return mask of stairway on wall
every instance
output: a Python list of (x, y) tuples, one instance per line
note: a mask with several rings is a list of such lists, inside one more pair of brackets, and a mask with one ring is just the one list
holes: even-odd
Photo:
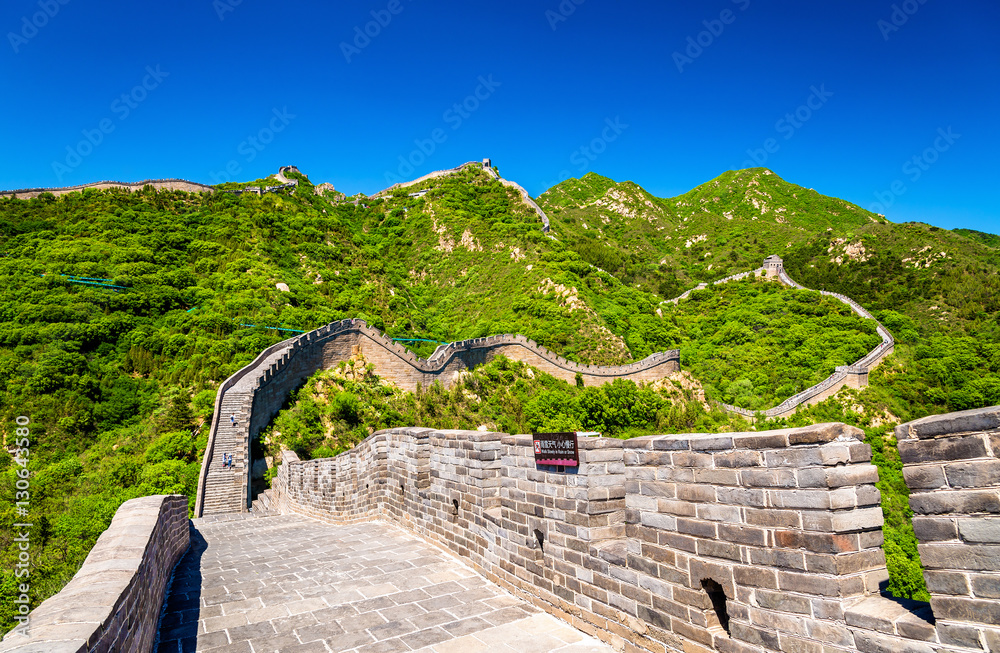
[(267, 489), (260, 493), (252, 503), (251, 511), (254, 515), (261, 516), (267, 516), (271, 514), (277, 514), (275, 507), (271, 489)]
[[(229, 391), (224, 393), (212, 456), (205, 484), (203, 515), (243, 512), (249, 467), (247, 457), (251, 395)], [(223, 454), (233, 455), (233, 468), (223, 467)], [(235, 427), (231, 424), (231, 415), (236, 415), (237, 423)]]

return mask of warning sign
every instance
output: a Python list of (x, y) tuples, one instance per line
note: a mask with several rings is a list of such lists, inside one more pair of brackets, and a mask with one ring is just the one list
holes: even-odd
[(577, 432), (564, 432), (560, 433), (541, 433), (533, 435), (535, 464), (568, 466), (574, 467), (579, 466), (578, 437)]

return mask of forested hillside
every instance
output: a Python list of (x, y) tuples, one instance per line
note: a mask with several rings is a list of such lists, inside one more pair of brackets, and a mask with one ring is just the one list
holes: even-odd
[[(364, 377), (317, 379), (275, 429), (307, 456), (347, 447), (378, 427), (414, 422), (470, 428), (594, 428), (622, 438), (642, 432), (748, 428), (745, 422), (710, 407), (717, 400), (761, 409), (817, 381), (872, 346), (872, 325), (847, 313), (842, 304), (760, 280), (711, 288), (675, 305), (662, 303), (698, 282), (758, 267), (766, 254), (781, 253), (793, 277), (808, 287), (841, 291), (873, 309), (898, 338), (897, 355), (873, 376), (873, 387), (792, 418), (820, 415), (865, 424), (999, 402), (1000, 330), (997, 323), (997, 251), (988, 235), (950, 233), (918, 225), (894, 225), (847, 203), (795, 187), (760, 169), (730, 173), (672, 201), (652, 197), (633, 184), (618, 184), (593, 175), (563, 183), (539, 199), (552, 220), (552, 238), (542, 233), (538, 215), (492, 177), (473, 167), (377, 199), (317, 193), (304, 175), (297, 190), (260, 197), (251, 194), (95, 191), (0, 202), (0, 409), (5, 448), (0, 453), (0, 627), (9, 627), (14, 591), (14, 523), (31, 523), (32, 589), (35, 604), (65, 584), (124, 499), (161, 492), (193, 494), (217, 385), (270, 344), (337, 319), (359, 317), (394, 337), (445, 342), (501, 333), (521, 333), (575, 361), (599, 364), (621, 363), (680, 346), (685, 377), (652, 390), (622, 383), (603, 389), (578, 389), (501, 360), (467, 379), (460, 394), (433, 388), (408, 396)], [(14, 495), (22, 461), (31, 474), (29, 514), (19, 516)], [(17, 417), (29, 419), (30, 445), (15, 459)], [(435, 344), (406, 343), (426, 357)], [(316, 386), (334, 388), (330, 406)]]
[[(549, 213), (553, 233), (587, 261), (610, 272), (626, 283), (669, 297), (693, 285), (757, 267), (765, 254), (779, 254), (792, 278), (808, 288), (843, 293), (874, 313), (897, 338), (896, 357), (872, 378), (872, 389), (862, 396), (903, 421), (932, 413), (1000, 404), (1000, 253), (998, 236), (967, 230), (948, 231), (918, 223), (896, 224), (849, 203), (786, 182), (769, 170), (757, 168), (727, 173), (677, 198), (656, 198), (631, 182), (618, 183), (594, 174), (566, 181), (543, 194), (538, 202)], [(751, 329), (753, 320), (743, 319), (740, 324)]]

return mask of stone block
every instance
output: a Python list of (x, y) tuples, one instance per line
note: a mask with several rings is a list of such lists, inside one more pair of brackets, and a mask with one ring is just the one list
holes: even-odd
[(721, 504), (725, 504), (750, 507), (765, 507), (767, 503), (766, 495), (764, 490), (733, 487), (718, 487), (716, 490), (716, 500)]
[(811, 616), (812, 612), (811, 602), (808, 598), (784, 592), (777, 592), (760, 589), (755, 594), (757, 602), (760, 607), (784, 612), (788, 612)]
[(796, 471), (792, 469), (740, 469), (741, 484), (746, 487), (771, 488), (797, 488)]
[(904, 480), (909, 488), (914, 491), (919, 490), (937, 489), (947, 487), (948, 483), (945, 477), (943, 465), (937, 464), (929, 464), (925, 465), (910, 465), (904, 466), (903, 471)]
[(922, 440), (935, 438), (945, 435), (956, 433), (980, 432), (1000, 429), (1000, 407), (990, 407), (941, 415), (928, 416), (896, 427), (895, 432), (897, 440), (911, 439), (918, 438)]
[[(1000, 518), (978, 517), (972, 518), (961, 518), (957, 520), (958, 531), (963, 541), (970, 543), (1000, 544)], [(916, 530), (916, 519), (914, 525)]]
[(933, 594), (944, 594), (960, 596), (969, 596), (971, 592), (968, 575), (964, 573), (952, 571), (944, 571), (928, 569), (924, 573), (925, 580), (927, 585), (928, 591)]
[(935, 618), (939, 620), (948, 620), (969, 623), (986, 624), (995, 626), (1000, 625), (1000, 602), (960, 597), (944, 597), (932, 596), (931, 605)]
[(942, 644), (967, 648), (976, 651), (982, 650), (982, 643), (980, 637), (981, 629), (974, 627), (961, 624), (943, 622), (937, 625), (936, 631)]
[(981, 434), (972, 436), (944, 438), (933, 440), (905, 440), (898, 443), (899, 452), (902, 461), (905, 465), (931, 462), (952, 461), (979, 458), (987, 456), (987, 438)]
[(956, 490), (946, 491), (942, 490), (911, 495), (909, 501), (910, 506), (914, 513), (921, 515), (966, 514), (984, 513), (1000, 514), (1000, 488), (991, 490)]
[(925, 543), (943, 541), (958, 540), (957, 520), (953, 518), (941, 518), (918, 516), (914, 516), (913, 521), (913, 529), (919, 541)]
[(975, 597), (983, 599), (1000, 599), (1000, 575), (996, 574), (990, 574), (970, 573), (969, 577)]
[(951, 487), (958, 488), (981, 488), (1000, 485), (1000, 460), (989, 459), (972, 462), (952, 463), (944, 466), (944, 472)]
[(731, 569), (733, 576), (736, 583), (741, 586), (745, 586), (769, 589), (778, 589), (777, 570), (760, 567), (736, 566)]

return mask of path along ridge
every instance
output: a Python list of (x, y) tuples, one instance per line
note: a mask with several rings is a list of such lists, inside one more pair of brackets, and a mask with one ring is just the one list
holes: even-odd
[[(782, 284), (797, 289), (815, 292), (835, 298), (848, 306), (859, 316), (876, 322), (876, 329), (882, 341), (862, 358), (848, 366), (838, 366), (832, 374), (821, 382), (802, 391), (771, 408), (762, 411), (754, 411), (720, 402), (720, 406), (730, 412), (753, 418), (760, 412), (767, 418), (778, 418), (791, 416), (801, 405), (811, 405), (827, 399), (844, 387), (860, 388), (868, 386), (868, 374), (888, 356), (894, 352), (894, 337), (874, 316), (855, 301), (844, 295), (827, 291), (815, 291), (805, 287), (791, 279), (784, 268), (780, 257), (772, 256), (767, 258), (763, 267), (730, 276), (711, 282), (713, 286), (743, 279), (749, 276), (767, 276), (778, 279)], [(707, 288), (710, 283), (701, 283), (676, 298), (662, 302), (677, 304), (696, 290)]]

